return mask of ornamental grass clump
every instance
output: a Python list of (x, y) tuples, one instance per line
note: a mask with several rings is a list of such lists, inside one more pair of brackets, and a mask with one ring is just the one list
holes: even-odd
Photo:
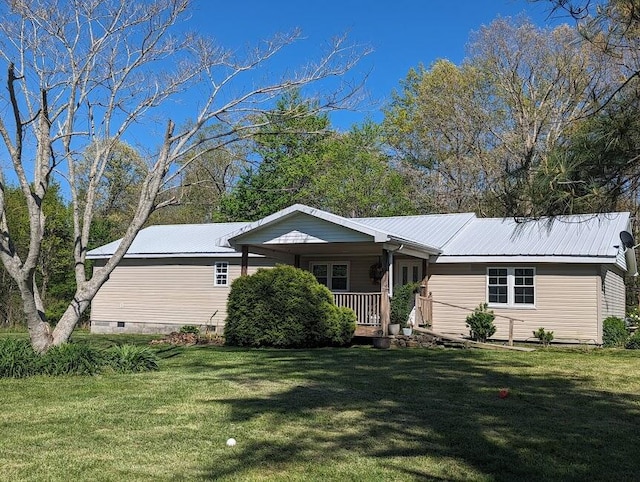
[(132, 345), (122, 345), (103, 350), (81, 343), (67, 343), (53, 347), (43, 354), (36, 353), (28, 340), (17, 340), (9, 338), (0, 340), (0, 378), (24, 378), (37, 375), (59, 376), (68, 375), (94, 375), (106, 372), (126, 373), (158, 370), (158, 359), (156, 354), (147, 347), (143, 347)]
[(111, 347), (105, 353), (106, 365), (110, 367), (115, 371), (119, 373), (129, 373), (151, 371), (158, 370), (158, 356), (148, 347), (125, 344)]
[(93, 375), (99, 373), (105, 365), (105, 359), (102, 352), (88, 345), (72, 343), (66, 343), (61, 345), (50, 348), (45, 354), (41, 356), (41, 369), (40, 373), (54, 376), (65, 375)]
[(41, 360), (39, 355), (33, 349), (29, 341), (9, 338), (0, 340), (0, 378), (24, 378), (36, 374), (40, 369)]
[(479, 305), (466, 319), (466, 323), (471, 330), (471, 334), (472, 338), (480, 342), (485, 342), (496, 332), (496, 328), (494, 324), (495, 315), (492, 310), (488, 310), (486, 303)]

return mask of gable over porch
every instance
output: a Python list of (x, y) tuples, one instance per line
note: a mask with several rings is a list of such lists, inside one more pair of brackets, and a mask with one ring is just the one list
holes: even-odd
[(426, 288), (429, 257), (441, 254), (438, 249), (372, 226), (355, 219), (349, 219), (303, 205), (295, 205), (250, 224), (231, 234), (222, 242), (242, 253), (242, 273), (246, 275), (249, 264), (249, 253), (263, 254), (311, 272), (332, 291), (336, 304), (354, 309), (357, 317), (356, 335), (370, 336), (387, 335), (390, 316), (390, 298), (393, 294), (393, 287), (399, 281), (410, 281), (418, 275)]

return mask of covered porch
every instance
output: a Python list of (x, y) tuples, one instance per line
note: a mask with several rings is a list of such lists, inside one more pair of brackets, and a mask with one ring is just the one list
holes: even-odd
[[(356, 327), (355, 336), (371, 337), (380, 336), (384, 336), (388, 334), (388, 324), (383, 326), (382, 305), (382, 292), (376, 293), (333, 292), (335, 305), (352, 309), (356, 314)], [(421, 285), (420, 292), (415, 294), (415, 326), (423, 326), (430, 325), (432, 320), (432, 297), (427, 291), (427, 285)]]
[(313, 273), (317, 280), (329, 288), (337, 305), (350, 308), (356, 313), (357, 323), (355, 336), (387, 336), (391, 312), (390, 303), (394, 287), (412, 282), (420, 282), (420, 291), (416, 296), (416, 324), (428, 324), (431, 320), (431, 299), (428, 293), (429, 257), (440, 253), (437, 249), (395, 236), (385, 231), (348, 219), (305, 206), (295, 205), (231, 234), (227, 240), (229, 246), (241, 251), (241, 274), (247, 274), (249, 265), (249, 253), (264, 255)]

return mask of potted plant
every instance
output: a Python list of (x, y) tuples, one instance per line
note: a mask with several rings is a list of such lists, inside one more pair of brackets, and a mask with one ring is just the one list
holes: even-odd
[(390, 316), (392, 324), (396, 324), (403, 329), (403, 335), (409, 336), (412, 332), (411, 324), (409, 323), (409, 319), (412, 308), (413, 309), (415, 298), (414, 294), (419, 287), (419, 283), (411, 283), (406, 285), (395, 287), (394, 295), (391, 299), (390, 304), (391, 311)]

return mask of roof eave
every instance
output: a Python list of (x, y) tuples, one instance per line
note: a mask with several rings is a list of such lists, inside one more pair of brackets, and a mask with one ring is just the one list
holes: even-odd
[(588, 264), (616, 264), (616, 256), (601, 255), (597, 256), (567, 255), (458, 255), (441, 255), (432, 261), (437, 264), (458, 263), (537, 263)]

